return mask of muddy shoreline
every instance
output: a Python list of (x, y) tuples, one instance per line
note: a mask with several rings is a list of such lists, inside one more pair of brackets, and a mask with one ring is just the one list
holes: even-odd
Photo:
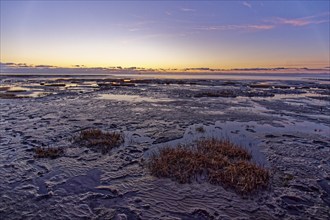
[[(1, 97), (0, 176), (0, 219), (73, 219), (77, 218), (96, 219), (280, 219), (330, 219), (330, 105), (330, 84), (326, 81), (311, 80), (299, 81), (244, 80), (156, 79), (95, 79), (89, 78), (44, 79), (2, 78), (2, 86), (16, 89), (1, 89)], [(191, 184), (180, 184), (168, 179), (159, 179), (150, 175), (144, 164), (150, 154), (161, 147), (189, 143), (204, 137), (227, 138), (251, 151), (255, 162), (269, 168), (272, 173), (271, 183), (268, 189), (253, 195), (243, 197), (230, 190), (203, 182), (195, 182)], [(121, 146), (104, 155), (72, 144), (72, 139), (80, 130), (96, 128), (106, 131), (117, 131), (125, 133), (125, 141)], [(66, 150), (64, 156), (54, 159), (34, 158), (33, 148), (40, 147), (62, 147)], [(195, 128), (203, 126), (205, 132), (198, 132)]]

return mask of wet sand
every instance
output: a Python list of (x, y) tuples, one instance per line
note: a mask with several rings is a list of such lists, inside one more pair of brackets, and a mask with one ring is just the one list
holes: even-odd
[[(9, 97), (1, 96), (0, 177), (0, 219), (75, 219), (79, 218), (94, 219), (287, 219), (330, 219), (330, 105), (330, 81), (313, 79), (300, 81), (286, 80), (248, 80), (156, 79), (124, 80), (112, 78), (103, 79), (83, 78), (9, 78), (2, 77), (0, 94), (14, 94)], [(269, 168), (272, 176), (269, 188), (249, 196), (241, 196), (231, 190), (200, 181), (189, 184), (180, 184), (169, 179), (161, 179), (151, 176), (145, 164), (149, 156), (161, 147), (192, 143), (196, 140), (209, 137), (227, 138), (251, 151), (255, 162)], [(72, 138), (81, 131), (89, 128), (123, 132), (125, 136), (124, 144), (105, 155), (73, 144)], [(35, 158), (33, 149), (40, 146), (49, 147), (64, 147), (65, 154), (57, 159)], [(198, 127), (203, 127), (205, 132), (198, 132)]]

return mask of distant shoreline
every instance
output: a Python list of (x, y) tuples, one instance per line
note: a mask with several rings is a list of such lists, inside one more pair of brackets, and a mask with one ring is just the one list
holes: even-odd
[(194, 79), (217, 80), (223, 79), (226, 80), (300, 80), (317, 79), (321, 80), (330, 81), (330, 73), (190, 73), (187, 72), (183, 73), (175, 73), (150, 72), (146, 73), (114, 73), (110, 74), (90, 73), (0, 73), (0, 78), (9, 78), (13, 77), (22, 78), (35, 78), (44, 77), (48, 78), (55, 77), (64, 77), (75, 78), (79, 77), (106, 78), (131, 78), (154, 79)]

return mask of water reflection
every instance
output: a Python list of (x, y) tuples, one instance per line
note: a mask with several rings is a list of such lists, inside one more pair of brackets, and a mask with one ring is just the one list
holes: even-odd
[(8, 92), (25, 92), (31, 90), (29, 88), (18, 86), (14, 86), (10, 87), (7, 91)]

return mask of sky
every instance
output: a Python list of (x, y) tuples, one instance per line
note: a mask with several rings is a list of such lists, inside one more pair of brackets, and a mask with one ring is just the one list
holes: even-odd
[(175, 69), (194, 68), (232, 69), (237, 68), (329, 68), (330, 64), (329, 26), (330, 14), (330, 1), (169, 1), (6, 1), (1, 0), (1, 66), (20, 66), (25, 65), (36, 66), (79, 67), (134, 67)]

